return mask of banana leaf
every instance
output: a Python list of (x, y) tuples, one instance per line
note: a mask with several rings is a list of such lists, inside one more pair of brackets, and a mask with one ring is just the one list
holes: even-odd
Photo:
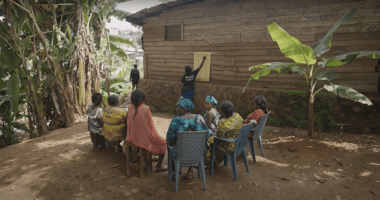
[(356, 11), (352, 11), (349, 13), (337, 22), (321, 39), (314, 44), (312, 46), (313, 51), (315, 56), (319, 57), (331, 49), (331, 44), (332, 36), (336, 29), (340, 26), (346, 22), (351, 21), (352, 21)]
[(18, 112), (19, 103), (18, 100), (20, 88), (20, 82), (18, 76), (14, 72), (10, 77), (8, 81), (7, 82), (7, 93), (11, 98), (11, 110), (16, 113)]
[(116, 55), (122, 58), (125, 57), (127, 57), (127, 55), (124, 51), (124, 50), (118, 47), (112, 42), (110, 42), (110, 46), (112, 51), (116, 52)]
[(376, 51), (375, 50), (371, 51), (367, 51), (355, 52), (339, 55), (328, 59), (323, 59), (317, 64), (322, 67), (328, 66), (326, 67), (334, 67), (341, 66), (345, 64), (351, 64), (356, 58), (365, 57), (369, 57), (375, 59), (380, 59), (380, 51)]
[(1, 77), (0, 78), (0, 91), (4, 88), (6, 87), (6, 83), (3, 81)]
[(294, 72), (294, 68), (298, 68), (298, 64), (296, 63), (286, 63), (278, 62), (275, 62), (271, 63), (267, 63), (255, 66), (250, 67), (249, 70), (252, 71), (258, 69), (262, 69), (261, 71), (257, 72), (251, 76), (243, 90), (243, 92), (245, 91), (252, 79), (253, 80), (258, 80), (260, 77), (268, 75), (272, 71), (274, 71), (278, 73), (292, 73)]
[(353, 101), (368, 105), (373, 105), (371, 101), (365, 96), (362, 94), (351, 88), (346, 86), (336, 85), (331, 84), (329, 85), (324, 85), (324, 87), (327, 91), (339, 96), (343, 98), (349, 99)]
[(128, 39), (126, 39), (116, 36), (109, 36), (110, 41), (113, 42), (121, 43), (126, 44), (130, 46), (134, 46), (133, 42)]
[(297, 38), (293, 37), (284, 30), (274, 22), (269, 25), (268, 26), (268, 30), (273, 40), (273, 41), (277, 42), (278, 45), (281, 51), (286, 57), (291, 58), (294, 62), (299, 63), (311, 65), (316, 63), (315, 57), (312, 48), (306, 45), (303, 45)]
[(338, 75), (334, 72), (330, 70), (326, 71), (324, 71), (316, 74), (314, 78), (314, 79), (319, 80), (325, 80), (330, 81), (338, 77)]

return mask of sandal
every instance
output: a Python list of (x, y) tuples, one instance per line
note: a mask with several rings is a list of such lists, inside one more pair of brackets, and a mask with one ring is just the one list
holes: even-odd
[(190, 180), (194, 179), (193, 178), (193, 172), (188, 172), (187, 174), (187, 178)]

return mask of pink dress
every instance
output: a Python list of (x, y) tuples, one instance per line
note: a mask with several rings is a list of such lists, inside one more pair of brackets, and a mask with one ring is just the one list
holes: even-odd
[(142, 103), (138, 108), (138, 112), (134, 118), (135, 112), (135, 106), (131, 104), (128, 108), (127, 125), (127, 135), (126, 140), (133, 143), (133, 144), (146, 150), (154, 154), (165, 154), (166, 150), (166, 140), (160, 137), (155, 128), (154, 125), (151, 112), (149, 107)]

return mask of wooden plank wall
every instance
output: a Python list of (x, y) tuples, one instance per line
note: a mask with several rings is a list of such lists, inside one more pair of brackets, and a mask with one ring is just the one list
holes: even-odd
[[(267, 25), (274, 21), (291, 34), (297, 37), (303, 44), (311, 45), (319, 39), (342, 17), (353, 9), (358, 9), (354, 20), (340, 27), (333, 36), (332, 49), (323, 56), (330, 57), (344, 53), (365, 50), (380, 50), (380, 0), (289, 0), (285, 1), (275, 0), (262, 0), (242, 1), (226, 0), (222, 1), (212, 0), (204, 1), (170, 9), (155, 17), (145, 18), (143, 27), (144, 35), (144, 48), (147, 59), (147, 71), (149, 79), (172, 80), (179, 81), (184, 72), (184, 65), (193, 65), (193, 56), (183, 55), (187, 52), (213, 52), (211, 64), (211, 83), (216, 84), (239, 85), (245, 85), (252, 72), (248, 72), (248, 67), (263, 63), (277, 61), (289, 61), (279, 50), (277, 44), (273, 42), (267, 30)], [(343, 84), (365, 93), (375, 93), (379, 74), (374, 71), (377, 60), (362, 58), (349, 65), (334, 68), (340, 77), (333, 81), (336, 84)], [(297, 74), (289, 75), (282, 75), (274, 73), (251, 83), (249, 87), (254, 87), (274, 89), (280, 89), (305, 90), (305, 79)], [(183, 25), (184, 41), (164, 41), (164, 25)]]

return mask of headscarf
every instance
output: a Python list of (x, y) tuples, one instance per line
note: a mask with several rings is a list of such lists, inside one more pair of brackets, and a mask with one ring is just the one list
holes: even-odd
[(206, 97), (205, 101), (207, 101), (211, 103), (214, 107), (217, 107), (218, 106), (218, 102), (217, 102), (216, 98), (210, 95)]
[(178, 105), (185, 109), (185, 110), (189, 111), (193, 110), (195, 106), (194, 105), (191, 100), (190, 100), (186, 98), (184, 98), (181, 96), (177, 104)]

